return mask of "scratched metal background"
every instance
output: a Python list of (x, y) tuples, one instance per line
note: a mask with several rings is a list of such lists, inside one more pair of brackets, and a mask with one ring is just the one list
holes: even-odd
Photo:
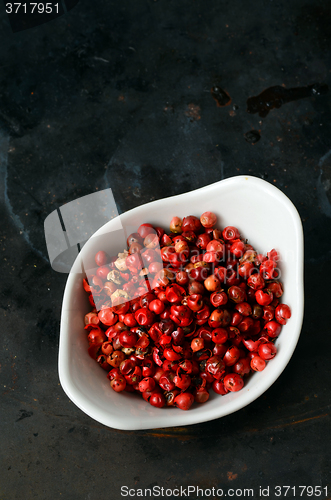
[[(147, 488), (154, 484), (170, 488), (194, 484), (204, 487), (254, 488), (281, 485), (328, 485), (330, 497), (330, 345), (331, 118), (330, 107), (331, 93), (287, 103), (264, 118), (246, 112), (246, 100), (272, 86), (284, 85), (288, 88), (330, 82), (331, 6), (322, 0), (265, 1), (140, 0), (81, 2), (69, 14), (47, 24), (13, 35), (1, 3), (0, 10), (0, 116), (1, 270), (0, 289), (1, 325), (0, 344), (1, 434), (0, 499), (87, 500), (120, 499), (120, 486)], [(267, 393), (241, 411), (210, 423), (180, 428), (133, 432), (113, 431), (91, 420), (70, 402), (58, 384), (57, 365), (60, 307), (66, 276), (53, 272), (47, 260), (42, 221), (52, 210), (75, 198), (111, 186), (121, 212), (153, 199), (181, 193), (227, 177), (247, 172), (272, 182), (289, 196), (300, 212), (305, 230), (305, 266), (306, 304), (304, 324), (299, 344), (288, 367)], [(218, 107), (209, 90), (215, 84), (224, 89), (232, 98), (230, 106)], [(245, 139), (246, 132), (257, 130), (262, 138), (254, 145)]]

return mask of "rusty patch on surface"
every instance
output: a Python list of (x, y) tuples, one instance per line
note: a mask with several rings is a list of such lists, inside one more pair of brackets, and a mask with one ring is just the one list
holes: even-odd
[(211, 94), (213, 98), (216, 102), (218, 107), (224, 107), (230, 105), (230, 104), (232, 100), (229, 94), (223, 89), (219, 86), (218, 85), (214, 85), (211, 89)]
[[(265, 428), (264, 430), (277, 429), (279, 429), (290, 426), (303, 423), (308, 421), (317, 419), (325, 417), (330, 415), (328, 413), (324, 413), (319, 415), (305, 418), (304, 419), (294, 420), (291, 422), (289, 422), (277, 425), (270, 426)], [(256, 428), (252, 428), (247, 430), (250, 432), (257, 432), (261, 430)]]
[(227, 473), (228, 480), (232, 481), (232, 480), (236, 479), (238, 475), (237, 473), (234, 473), (230, 471), (228, 472)]
[(249, 97), (247, 101), (247, 112), (253, 114), (258, 113), (260, 117), (266, 117), (272, 109), (279, 108), (284, 104), (297, 100), (309, 97), (314, 97), (326, 94), (329, 90), (327, 84), (314, 83), (314, 84), (303, 87), (290, 88), (288, 89), (280, 85), (271, 87), (266, 89), (256, 96)]
[(188, 109), (189, 110), (185, 111), (185, 115), (191, 119), (191, 121), (196, 121), (201, 119), (200, 113), (201, 109), (199, 106), (192, 103), (188, 104)]

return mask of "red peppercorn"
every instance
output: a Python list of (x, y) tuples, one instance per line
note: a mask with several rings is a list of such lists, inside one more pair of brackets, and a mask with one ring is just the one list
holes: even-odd
[(222, 380), (214, 380), (213, 385), (212, 383), (212, 388), (214, 391), (215, 392), (220, 395), (224, 395), (228, 393), (230, 391), (224, 387), (224, 380), (220, 379)]
[(141, 369), (140, 367), (136, 365), (134, 368), (134, 370), (127, 374), (125, 377), (127, 384), (132, 385), (136, 385), (137, 383), (137, 390), (139, 390), (139, 386), (138, 385), (141, 380), (142, 376), (141, 373)]
[(113, 352), (113, 348), (112, 343), (111, 341), (106, 341), (102, 343), (101, 349), (103, 354), (107, 355), (107, 356)]
[(274, 318), (275, 308), (271, 305), (267, 306), (265, 306), (263, 307), (263, 311), (262, 318), (267, 321), (271, 321)]
[(125, 325), (127, 325), (129, 327), (133, 327), (137, 325), (134, 314), (130, 313), (126, 314), (125, 313), (123, 321)]
[(199, 230), (201, 229), (201, 225), (200, 221), (197, 217), (190, 215), (192, 216), (184, 217), (183, 219), (182, 226), (182, 230), (183, 232), (192, 231), (194, 232)]
[(265, 369), (266, 365), (266, 361), (259, 356), (257, 355), (251, 359), (250, 365), (251, 367), (254, 371), (262, 371)]
[(218, 240), (214, 239), (215, 240), (212, 240), (208, 243), (206, 248), (207, 252), (213, 253), (217, 254), (221, 256), (224, 254), (224, 246), (222, 242)]
[(257, 301), (259, 305), (265, 306), (269, 305), (272, 301), (273, 300), (273, 296), (272, 292), (268, 289), (263, 289), (265, 290), (257, 290), (255, 294), (256, 301)]
[(254, 264), (251, 262), (242, 262), (238, 267), (238, 272), (241, 277), (246, 279), (250, 277), (254, 270)]
[(245, 243), (240, 240), (232, 243), (230, 247), (230, 252), (237, 258), (238, 258), (242, 257), (245, 251)]
[(208, 244), (211, 240), (210, 234), (204, 233), (200, 235), (199, 235), (195, 242), (196, 246), (200, 249), (205, 250)]
[(215, 214), (213, 212), (207, 211), (203, 213), (200, 218), (200, 221), (203, 227), (208, 228), (208, 229), (214, 227), (217, 221), (217, 218)]
[(103, 251), (99, 251), (95, 256), (95, 261), (98, 267), (99, 266), (105, 266), (107, 263), (109, 259), (109, 258), (105, 252)]
[(218, 291), (221, 287), (221, 283), (218, 278), (214, 275), (213, 275), (208, 276), (204, 281), (204, 285), (208, 292), (214, 292)]
[(288, 322), (287, 321), (291, 316), (291, 312), (290, 307), (286, 304), (281, 304), (277, 306), (275, 310), (275, 317), (279, 324), (284, 325)]
[(133, 314), (135, 314), (135, 318), (138, 324), (143, 326), (147, 326), (152, 324), (154, 319), (154, 315), (152, 311), (151, 311), (145, 307), (139, 309)]
[(96, 275), (103, 280), (106, 280), (107, 278), (108, 273), (110, 272), (110, 268), (107, 266), (101, 266), (100, 268), (99, 266), (96, 272)]
[(177, 217), (173, 217), (170, 223), (170, 231), (174, 233), (181, 233), (182, 231), (182, 226), (183, 222), (181, 218)]
[(178, 325), (182, 327), (183, 327), (187, 326), (191, 324), (193, 320), (192, 312), (190, 308), (184, 305), (175, 305), (171, 306), (171, 319)]
[(172, 284), (174, 285), (169, 285), (166, 289), (166, 297), (168, 301), (169, 302), (175, 304), (179, 304), (182, 300), (186, 294), (185, 289), (177, 284)]
[(251, 368), (250, 365), (250, 358), (248, 357), (243, 357), (245, 358), (241, 358), (234, 364), (233, 369), (234, 372), (237, 373), (242, 376), (247, 374), (249, 373)]
[(244, 318), (238, 325), (238, 329), (243, 333), (248, 332), (250, 329), (254, 324), (254, 320), (250, 317), (244, 317)]
[(228, 391), (235, 392), (236, 392), (243, 388), (244, 382), (241, 376), (237, 373), (231, 373), (224, 376), (224, 386)]
[(176, 386), (177, 387), (182, 390), (184, 391), (184, 390), (188, 389), (191, 384), (191, 378), (188, 374), (184, 373), (180, 374), (177, 374), (174, 378), (174, 382)]
[(160, 379), (164, 373), (164, 370), (162, 368), (158, 367), (155, 370), (155, 375), (154, 373), (153, 377), (157, 383), (158, 383)]
[(127, 246), (129, 247), (134, 243), (136, 243), (141, 244), (143, 240), (140, 235), (140, 234), (136, 232), (137, 233), (132, 233), (128, 236), (127, 241)]
[(168, 360), (171, 361), (175, 361), (180, 359), (181, 357), (181, 355), (173, 350), (174, 349), (169, 348), (165, 348), (163, 352), (163, 356)]
[(282, 326), (276, 321), (274, 320), (267, 322), (264, 327), (267, 332), (269, 336), (269, 337), (273, 338), (278, 337), (279, 333), (280, 334)]
[(149, 403), (153, 406), (158, 407), (156, 408), (161, 408), (164, 406), (165, 406), (166, 401), (164, 395), (161, 393), (153, 392), (150, 397), (149, 399)]
[(208, 320), (208, 323), (212, 328), (225, 327), (229, 325), (231, 321), (231, 316), (227, 309), (216, 308), (211, 314)]
[(271, 342), (263, 342), (265, 343), (261, 343), (258, 349), (258, 353), (260, 357), (264, 360), (269, 360), (274, 358), (277, 353), (277, 349), (275, 345)]
[(175, 384), (174, 380), (175, 376), (175, 373), (170, 371), (167, 371), (160, 377), (159, 382), (159, 386), (165, 391), (171, 391), (175, 389)]
[(183, 286), (188, 284), (189, 280), (188, 273), (185, 271), (178, 271), (176, 274), (176, 281), (178, 285)]
[(227, 294), (223, 291), (218, 291), (220, 292), (213, 292), (210, 297), (210, 301), (211, 303), (214, 307), (218, 307), (226, 304), (228, 300)]
[(155, 373), (155, 365), (154, 365), (152, 360), (150, 359), (144, 359), (142, 363), (142, 368), (141, 366), (142, 372), (142, 376), (145, 377), (153, 377), (153, 376)]
[(120, 376), (121, 374), (120, 370), (118, 369), (120, 368), (114, 368), (112, 369), (108, 372), (107, 377), (110, 381), (111, 380), (117, 376)]
[(101, 309), (98, 314), (99, 320), (105, 325), (110, 326), (115, 324), (118, 320), (118, 316), (113, 312), (112, 308), (103, 308), (105, 309)]
[(239, 239), (240, 235), (240, 234), (237, 228), (233, 226), (228, 226), (223, 230), (222, 235), (224, 240), (230, 242), (236, 239)]
[(155, 381), (153, 378), (149, 377), (144, 377), (139, 383), (139, 391), (141, 392), (152, 391), (155, 387)]
[(252, 314), (252, 308), (250, 304), (246, 302), (236, 303), (235, 309), (243, 316), (251, 316)]
[(188, 291), (189, 295), (198, 294), (203, 295), (205, 291), (203, 284), (195, 280), (194, 280), (190, 282), (188, 286)]
[(268, 259), (264, 261), (263, 261), (260, 266), (260, 272), (264, 279), (266, 280), (270, 280), (276, 277), (275, 272), (276, 263), (274, 260)]
[(157, 233), (156, 232), (152, 225), (147, 223), (145, 224), (140, 225), (137, 231), (139, 235), (142, 239), (146, 238), (147, 235), (155, 233), (153, 234)]
[(194, 312), (196, 312), (203, 308), (203, 304), (204, 306), (203, 298), (201, 294), (192, 294), (186, 298), (186, 303), (189, 308)]
[(235, 364), (238, 360), (240, 356), (240, 352), (237, 346), (231, 346), (226, 352), (223, 357), (223, 361), (226, 366), (231, 366)]
[(247, 285), (253, 289), (256, 290), (263, 289), (265, 285), (264, 279), (263, 278), (259, 273), (255, 273), (255, 274), (250, 275), (247, 281)]
[(96, 325), (88, 325), (91, 327), (90, 331), (88, 335), (88, 340), (90, 344), (100, 344), (106, 341), (107, 339), (105, 334), (101, 329), (101, 328)]
[(199, 388), (194, 391), (194, 398), (195, 402), (201, 404), (201, 403), (205, 403), (209, 398), (210, 395), (207, 389), (205, 388)]
[(219, 356), (214, 355), (207, 360), (206, 367), (206, 371), (211, 374), (215, 378), (219, 380), (225, 371), (225, 364), (221, 357)]
[(228, 339), (228, 333), (226, 329), (222, 328), (217, 328), (212, 331), (212, 341), (216, 344), (224, 344)]
[(169, 406), (174, 406), (174, 401), (176, 397), (180, 392), (180, 391), (175, 389), (175, 390), (170, 391), (165, 393), (164, 395), (166, 400), (166, 405)]
[(115, 350), (108, 356), (107, 360), (109, 364), (115, 368), (119, 367), (122, 361), (124, 361), (125, 357), (125, 355), (122, 351), (116, 350)]
[(251, 339), (243, 339), (242, 342), (248, 351), (253, 352), (257, 351), (258, 348), (261, 342), (260, 340), (254, 341)]
[(240, 280), (235, 269), (228, 268), (227, 271), (226, 275), (225, 280), (226, 285), (230, 287), (233, 286), (239, 285), (240, 281)]
[(191, 407), (194, 401), (194, 397), (191, 393), (187, 392), (183, 392), (176, 396), (174, 400), (174, 404), (179, 408), (186, 411)]
[(229, 299), (238, 304), (239, 303), (244, 302), (245, 298), (246, 300), (246, 296), (245, 289), (244, 291), (241, 287), (237, 286), (233, 285), (235, 286), (230, 286), (230, 288), (228, 290), (228, 295)]
[(114, 377), (110, 382), (110, 385), (113, 390), (117, 392), (121, 392), (125, 389), (126, 385), (126, 381), (124, 377), (119, 375), (119, 376)]
[(194, 338), (191, 342), (191, 348), (193, 352), (199, 351), (200, 350), (204, 348), (204, 339), (202, 338)]
[(165, 309), (164, 302), (163, 302), (159, 299), (155, 299), (151, 302), (150, 302), (149, 306), (148, 306), (150, 310), (156, 314), (161, 314), (164, 310)]
[(272, 292), (274, 297), (279, 298), (283, 295), (283, 288), (281, 283), (277, 281), (273, 281), (275, 282), (268, 283), (266, 287), (268, 289)]
[(171, 334), (173, 341), (174, 345), (181, 345), (183, 342), (185, 338), (185, 334), (183, 328), (179, 327), (177, 327), (177, 329), (171, 332)]
[(119, 367), (121, 374), (126, 375), (132, 372), (133, 372), (135, 365), (133, 361), (129, 358), (127, 358), (122, 361)]

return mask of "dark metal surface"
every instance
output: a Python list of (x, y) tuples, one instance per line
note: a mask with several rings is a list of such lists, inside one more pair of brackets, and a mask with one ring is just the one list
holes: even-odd
[[(330, 92), (286, 100), (263, 117), (247, 112), (247, 98), (257, 96), (270, 87), (283, 86), (289, 89), (330, 83), (330, 5), (321, 1), (257, 1), (253, 3), (187, 0), (167, 1), (86, 2), (82, 0), (69, 14), (44, 25), (13, 35), (1, 4), (0, 84), (1, 294), (1, 440), (0, 499), (52, 499), (88, 500), (121, 498), (120, 487), (145, 488), (157, 485), (169, 488), (192, 485), (208, 488), (252, 488), (259, 499), (259, 486), (270, 487), (270, 498), (274, 498), (275, 486), (328, 486), (330, 498), (330, 303), (331, 157)], [(245, 173), (261, 177), (276, 185), (294, 202), (302, 217), (305, 234), (305, 269), (306, 303), (303, 328), (298, 347), (283, 374), (265, 394), (243, 410), (213, 422), (181, 428), (131, 432), (108, 429), (89, 418), (70, 402), (58, 383), (57, 362), (60, 308), (66, 277), (52, 271), (48, 262), (43, 232), (43, 220), (52, 210), (76, 198), (111, 186), (121, 212), (154, 199), (181, 193), (230, 176)], [(218, 105), (216, 86), (232, 98), (228, 105)]]

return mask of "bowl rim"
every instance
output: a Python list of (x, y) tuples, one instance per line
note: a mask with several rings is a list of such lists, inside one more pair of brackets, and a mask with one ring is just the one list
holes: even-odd
[[(144, 210), (148, 207), (156, 206), (166, 200), (172, 200), (176, 203), (176, 199), (217, 188), (220, 184), (224, 186), (245, 181), (249, 181), (262, 188), (278, 198), (283, 202), (295, 221), (296, 237), (298, 244), (297, 275), (297, 286), (299, 310), (298, 309), (296, 335), (293, 335), (291, 344), (283, 358), (280, 366), (264, 384), (263, 380), (257, 387), (251, 388), (248, 401), (242, 404), (240, 397), (235, 400), (228, 411), (222, 405), (200, 416), (196, 415), (194, 411), (182, 412), (184, 418), (169, 418), (169, 415), (165, 416), (160, 415), (160, 423), (153, 426), (144, 423), (142, 419), (123, 420), (112, 415), (106, 415), (103, 409), (96, 407), (86, 400), (84, 395), (79, 396), (79, 391), (70, 376), (68, 354), (65, 349), (68, 339), (67, 324), (69, 319), (70, 309), (66, 306), (71, 300), (74, 287), (78, 278), (76, 274), (69, 274), (66, 283), (62, 303), (59, 346), (58, 364), (59, 380), (64, 391), (71, 401), (87, 415), (106, 426), (122, 430), (135, 430), (170, 427), (181, 425), (191, 425), (209, 421), (231, 414), (243, 408), (254, 401), (270, 388), (285, 369), (291, 358), (298, 342), (301, 333), (304, 310), (304, 239), (301, 218), (293, 202), (277, 187), (261, 178), (249, 175), (240, 175), (230, 177), (184, 193), (156, 200), (133, 208), (120, 215), (128, 219), (134, 212), (138, 213), (140, 209)], [(91, 238), (101, 234), (108, 222), (97, 231)]]

